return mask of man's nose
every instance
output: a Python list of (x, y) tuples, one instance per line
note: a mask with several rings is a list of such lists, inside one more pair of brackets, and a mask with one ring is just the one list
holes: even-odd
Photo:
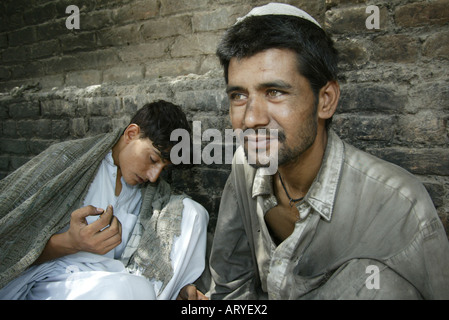
[(152, 166), (148, 169), (146, 174), (149, 181), (153, 183), (157, 181), (164, 167), (161, 165), (155, 165), (153, 166)]
[(264, 127), (268, 125), (270, 121), (269, 117), (266, 103), (263, 98), (256, 95), (249, 98), (246, 107), (244, 120), (244, 124), (246, 128), (253, 128)]

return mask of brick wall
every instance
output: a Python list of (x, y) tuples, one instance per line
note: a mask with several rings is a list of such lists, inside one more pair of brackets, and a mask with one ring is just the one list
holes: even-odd
[[(57, 0), (7, 0), (0, 3), (0, 116), (0, 178), (4, 176), (56, 141), (72, 139), (109, 131), (114, 127), (126, 125), (132, 113), (145, 103), (157, 99), (165, 99), (182, 105), (190, 121), (201, 121), (201, 129), (217, 128), (222, 132), (229, 127), (228, 106), (221, 70), (214, 54), (217, 43), (224, 30), (253, 7), (269, 1), (207, 0), (99, 0), (95, 1)], [(386, 1), (337, 0), (299, 1), (286, 1), (301, 7), (313, 15), (331, 33), (342, 56), (341, 69), (342, 98), (333, 126), (343, 138), (360, 148), (402, 166), (416, 175), (426, 186), (444, 224), (449, 232), (449, 79), (447, 75), (449, 64), (449, 4), (447, 0), (408, 0)], [(210, 232), (214, 230), (221, 192), (230, 169), (230, 165), (202, 164), (189, 169), (174, 169), (165, 176), (178, 189), (183, 190), (205, 205), (211, 214)], [(65, 12), (68, 5), (76, 5), (80, 10), (80, 29), (66, 29), (66, 20), (71, 14)], [(365, 21), (371, 15), (365, 11), (369, 4), (379, 7), (380, 29), (367, 29)]]

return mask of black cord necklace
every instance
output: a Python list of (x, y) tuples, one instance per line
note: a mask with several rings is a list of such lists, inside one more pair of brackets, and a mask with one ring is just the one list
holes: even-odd
[(298, 202), (304, 199), (304, 197), (302, 197), (295, 199), (291, 198), (287, 191), (281, 176), (280, 172), (278, 171), (279, 176), (281, 184), (286, 194), (289, 199), (289, 203), (290, 207), (293, 207), (294, 203), (297, 202)]

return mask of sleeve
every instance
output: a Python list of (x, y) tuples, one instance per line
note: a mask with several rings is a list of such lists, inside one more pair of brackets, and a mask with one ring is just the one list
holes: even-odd
[(256, 284), (258, 277), (255, 273), (256, 269), (254, 265), (253, 256), (244, 227), (240, 210), (232, 181), (232, 172), (223, 191), (209, 263), (212, 281), (212, 285), (210, 293), (212, 299), (257, 299)]
[(414, 217), (417, 222), (417, 231), (413, 239), (397, 254), (391, 257), (384, 262), (415, 286), (424, 299), (432, 299), (430, 300), (440, 299), (449, 300), (449, 241), (443, 225), (429, 195), (424, 187), (420, 182), (416, 182), (412, 189), (414, 197), (410, 196), (410, 199), (414, 199), (408, 215)]

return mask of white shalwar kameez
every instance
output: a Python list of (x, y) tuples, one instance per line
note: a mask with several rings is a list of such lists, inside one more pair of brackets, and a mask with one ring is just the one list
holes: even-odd
[[(127, 185), (122, 177), (122, 189), (119, 196), (115, 196), (115, 188), (117, 168), (114, 164), (111, 151), (104, 159), (84, 201), (84, 206), (91, 205), (105, 209), (110, 203), (113, 207), (113, 213), (122, 224), (122, 243), (105, 255), (99, 255), (86, 252), (80, 252), (31, 267), (0, 290), (0, 299), (61, 299), (157, 299), (164, 300), (176, 298), (181, 288), (197, 279), (203, 271), (205, 266), (206, 234), (208, 219), (207, 211), (198, 203), (188, 198), (183, 200), (184, 209), (182, 213), (181, 234), (174, 240), (171, 253), (173, 276), (161, 293), (162, 281), (144, 278), (138, 270), (128, 270), (120, 260), (124, 256), (129, 257), (130, 252), (124, 252), (132, 235), (133, 229), (139, 227), (137, 223), (141, 202), (141, 190), (136, 186)], [(100, 216), (90, 216), (86, 219), (89, 224), (96, 220)]]

